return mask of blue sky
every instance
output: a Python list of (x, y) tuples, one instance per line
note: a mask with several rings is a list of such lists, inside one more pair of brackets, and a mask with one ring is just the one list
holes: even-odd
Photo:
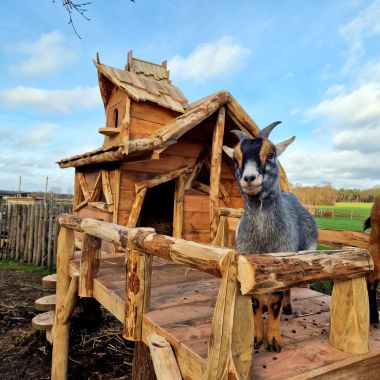
[(98, 88), (96, 71), (92, 61), (98, 50), (102, 63), (124, 68), (128, 50), (133, 49), (135, 57), (155, 62), (168, 60), (173, 82), (180, 87), (191, 102), (221, 89), (227, 89), (262, 127), (277, 119), (283, 122), (272, 135), (274, 143), (296, 134), (297, 138), (281, 159), (291, 181), (307, 185), (331, 182), (333, 186), (363, 188), (380, 184), (380, 21), (380, 1), (343, 0), (329, 1), (275, 0), (269, 1), (156, 1), (138, 0), (134, 3), (124, 0), (94, 1), (89, 5), (87, 14), (91, 22), (74, 15), (75, 26), (83, 39), (78, 39), (68, 22), (68, 16), (58, 0), (54, 3), (49, 0), (17, 0), (2, 3), (2, 16), (0, 22), (0, 189), (16, 189), (21, 174), (23, 190), (44, 190), (45, 177), (49, 176), (51, 186), (65, 192), (73, 189), (73, 169), (58, 169), (57, 160), (102, 146), (103, 138), (96, 130), (104, 125), (104, 112)]

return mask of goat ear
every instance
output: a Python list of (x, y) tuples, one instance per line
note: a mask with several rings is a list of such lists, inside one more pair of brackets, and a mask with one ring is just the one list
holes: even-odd
[(232, 159), (233, 159), (234, 151), (234, 149), (224, 145), (223, 147), (223, 151)]
[(295, 140), (295, 136), (294, 136), (289, 139), (281, 142), (275, 145), (276, 151), (277, 156), (280, 156), (293, 141)]

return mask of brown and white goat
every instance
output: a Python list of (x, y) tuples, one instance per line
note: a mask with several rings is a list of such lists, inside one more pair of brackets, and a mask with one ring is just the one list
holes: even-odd
[(371, 228), (369, 244), (369, 248), (368, 249), (371, 255), (374, 262), (374, 271), (369, 274), (367, 278), (367, 283), (369, 300), (370, 314), (370, 323), (379, 323), (379, 317), (377, 307), (376, 294), (377, 288), (379, 284), (380, 278), (380, 196), (375, 199), (372, 209), (370, 217), (365, 221), (364, 226), (364, 230)]
[[(281, 192), (279, 181), (278, 157), (295, 138), (292, 138), (276, 145), (268, 140), (269, 133), (280, 122), (275, 122), (261, 131), (257, 137), (252, 139), (248, 137), (241, 131), (233, 131), (239, 139), (239, 143), (234, 148), (224, 147), (224, 151), (234, 160), (236, 179), (244, 200), (244, 211), (236, 232), (237, 251), (248, 254), (257, 253), (301, 251), (315, 249), (317, 244), (317, 228), (314, 219), (293, 194), (286, 192)], [(287, 308), (287, 312), (291, 311), (289, 292), (286, 300), (283, 292), (275, 292), (260, 296), (252, 296), (252, 302), (255, 325), (255, 348), (258, 348), (266, 340), (268, 350), (279, 352), (281, 348), (280, 316), (283, 303)], [(264, 328), (262, 314), (264, 310), (268, 312), (266, 334)]]

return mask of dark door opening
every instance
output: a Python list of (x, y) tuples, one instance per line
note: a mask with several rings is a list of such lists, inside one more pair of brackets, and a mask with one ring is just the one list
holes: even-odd
[(174, 205), (175, 179), (148, 189), (146, 194), (140, 214), (139, 227), (151, 227), (155, 229), (156, 233), (172, 236), (173, 232), (173, 219)]

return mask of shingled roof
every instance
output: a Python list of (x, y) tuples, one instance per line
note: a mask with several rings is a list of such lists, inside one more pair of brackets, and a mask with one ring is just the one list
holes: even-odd
[(61, 168), (72, 167), (76, 167), (104, 162), (109, 162), (127, 159), (143, 155), (158, 149), (163, 149), (177, 142), (180, 137), (216, 112), (220, 107), (225, 106), (227, 113), (235, 123), (236, 127), (240, 129), (250, 136), (257, 136), (259, 129), (256, 124), (233, 97), (226, 91), (220, 91), (190, 105), (185, 112), (172, 120), (153, 134), (144, 138), (128, 141), (123, 144), (104, 148), (104, 147), (79, 155), (67, 158), (57, 162)]
[(134, 101), (149, 101), (178, 112), (183, 113), (188, 106), (188, 101), (179, 88), (170, 83), (169, 72), (166, 67), (166, 61), (160, 65), (133, 58), (131, 51), (128, 55), (128, 62), (124, 70), (106, 65), (100, 63), (99, 59), (94, 62), (98, 72), (99, 84), (104, 105), (107, 106), (112, 90), (113, 84), (129, 95)]

